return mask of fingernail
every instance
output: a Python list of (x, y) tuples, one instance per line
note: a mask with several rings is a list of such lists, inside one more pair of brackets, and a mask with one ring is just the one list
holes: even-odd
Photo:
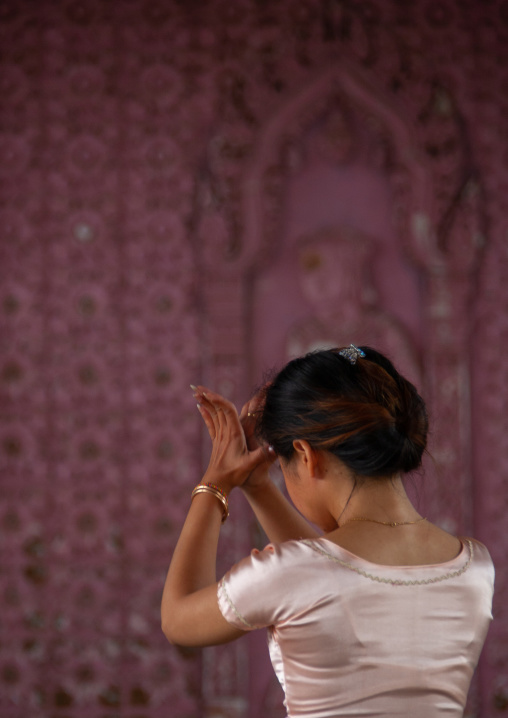
[(195, 405), (197, 406), (197, 408), (200, 413), (202, 412), (202, 407), (199, 403)]
[(198, 390), (197, 389), (197, 387), (195, 385), (191, 384), (190, 383), (190, 388), (194, 391)]

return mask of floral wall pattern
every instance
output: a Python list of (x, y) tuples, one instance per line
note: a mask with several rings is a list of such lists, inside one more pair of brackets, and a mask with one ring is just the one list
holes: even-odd
[[(495, 620), (471, 697), (468, 716), (492, 718), (508, 711), (508, 642), (506, 540), (508, 449), (504, 408), (508, 366), (507, 221), (503, 202), (508, 188), (506, 80), (507, 9), (503, 1), (251, 0), (194, 2), (133, 0), (5, 0), (0, 7), (0, 380), (0, 717), (5, 718), (122, 718), (275, 717), (281, 714), (280, 693), (264, 669), (266, 660), (257, 638), (208, 651), (182, 651), (168, 645), (159, 629), (159, 604), (164, 576), (190, 494), (206, 459), (206, 445), (188, 385), (207, 381), (240, 403), (259, 380), (265, 362), (280, 362), (267, 338), (281, 334), (281, 323), (259, 312), (276, 259), (290, 278), (290, 309), (280, 314), (288, 337), (311, 338), (334, 287), (325, 283), (319, 305), (298, 285), (298, 260), (308, 270), (328, 256), (359, 264), (344, 231), (300, 233), (291, 245), (295, 184), (316, 157), (347, 174), (359, 156), (376, 172), (392, 215), (391, 251), (418, 281), (416, 320), (396, 332), (382, 291), (394, 280), (386, 263), (373, 277), (381, 299), (368, 310), (382, 341), (395, 336), (417, 369), (434, 418), (433, 464), (423, 501), (430, 516), (460, 533), (472, 533), (488, 544), (498, 569)], [(221, 571), (258, 540), (241, 501), (232, 502), (235, 516), (224, 528)]]

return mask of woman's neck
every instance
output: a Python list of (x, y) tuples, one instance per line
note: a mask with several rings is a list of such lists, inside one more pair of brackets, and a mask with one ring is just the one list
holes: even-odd
[(415, 521), (421, 518), (408, 497), (400, 475), (389, 478), (370, 478), (359, 481), (353, 479), (350, 489), (346, 490), (342, 489), (340, 498), (338, 497), (335, 519), (339, 527), (359, 518), (368, 519), (374, 522), (385, 523), (402, 523)]

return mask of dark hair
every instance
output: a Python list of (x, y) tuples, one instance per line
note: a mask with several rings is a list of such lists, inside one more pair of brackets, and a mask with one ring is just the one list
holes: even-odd
[(312, 447), (329, 451), (336, 456), (358, 476), (388, 477), (400, 472), (409, 472), (420, 466), (427, 439), (428, 419), (424, 402), (413, 385), (397, 372), (390, 360), (372, 348), (362, 346), (365, 357), (359, 358), (354, 365), (336, 349), (315, 351), (289, 362), (265, 388), (264, 407), (259, 419), (258, 428), (260, 436), (273, 447), (277, 455), (288, 462), (294, 455), (293, 440), (306, 439)]

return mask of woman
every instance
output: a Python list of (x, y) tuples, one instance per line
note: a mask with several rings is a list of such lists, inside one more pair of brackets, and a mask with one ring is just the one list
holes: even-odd
[[(412, 505), (404, 489), (403, 475), (419, 467), (426, 444), (427, 420), (425, 405), (413, 385), (401, 376), (386, 357), (369, 347), (318, 351), (290, 362), (238, 415), (232, 403), (203, 387), (194, 388), (199, 408), (212, 440), (211, 460), (201, 483), (194, 490), (190, 509), (172, 559), (162, 601), (163, 630), (172, 643), (204, 646), (232, 641), (255, 628), (268, 627), (271, 658), (286, 695), (287, 716), (313, 718), (344, 716), (407, 716), (426, 718), (462, 716), (469, 686), (491, 619), (494, 570), (487, 549), (477, 541), (454, 537), (426, 520)], [(219, 528), (228, 515), (227, 495), (240, 486), (272, 544), (242, 560), (217, 584), (215, 572)], [(294, 509), (269, 479), (268, 468), (278, 457)]]

